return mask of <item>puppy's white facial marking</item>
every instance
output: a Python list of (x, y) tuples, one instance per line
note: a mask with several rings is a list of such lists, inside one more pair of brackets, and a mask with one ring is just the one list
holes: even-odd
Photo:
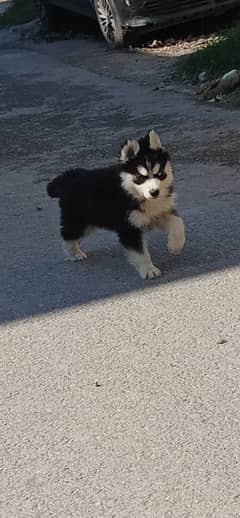
[(159, 179), (157, 178), (150, 178), (152, 179), (147, 179), (144, 183), (136, 186), (142, 198), (147, 199), (145, 200), (152, 199), (152, 195), (151, 192), (155, 191), (159, 191), (159, 195), (160, 193), (160, 185), (161, 183)]
[(141, 174), (143, 176), (147, 177), (148, 175), (148, 171), (144, 166), (140, 165), (137, 167), (137, 169), (140, 175)]
[(132, 140), (128, 140), (126, 144), (122, 147), (120, 155), (120, 161), (124, 162), (128, 162), (131, 159), (135, 157), (138, 153), (140, 149), (140, 147), (138, 141), (134, 139), (130, 139)]
[[(141, 202), (145, 202), (144, 209), (145, 213), (148, 213), (148, 223), (142, 220), (146, 218), (140, 218), (134, 216), (133, 224), (138, 227), (147, 226), (158, 215), (169, 211), (173, 205), (174, 201), (174, 194), (169, 195), (173, 180), (173, 168), (169, 159), (165, 165), (164, 171), (166, 175), (165, 178), (161, 179), (159, 174), (160, 170), (160, 165), (158, 162), (151, 166), (152, 170), (147, 172), (147, 168), (140, 164), (137, 167), (138, 174), (142, 176), (142, 182), (137, 182), (134, 173), (122, 171), (121, 176), (122, 182), (122, 186), (132, 197)], [(156, 197), (152, 196), (151, 191), (159, 191), (159, 193)]]
[(154, 131), (156, 130), (151, 130), (149, 133), (149, 145), (150, 149), (155, 150), (157, 150), (161, 148), (161, 143), (159, 135)]
[(153, 174), (153, 175), (157, 175), (159, 172), (160, 168), (160, 164), (158, 163), (156, 163), (153, 168), (152, 170)]
[(134, 198), (140, 201), (142, 198), (141, 192), (139, 192), (137, 188), (138, 186), (134, 183), (133, 179), (133, 175), (124, 171), (120, 173), (120, 174), (122, 182), (122, 186), (128, 194), (132, 196)]
[(64, 241), (64, 244), (65, 260), (69, 260), (73, 262), (78, 261), (83, 261), (87, 259), (87, 255), (81, 250), (80, 245), (78, 240), (74, 240), (72, 241)]

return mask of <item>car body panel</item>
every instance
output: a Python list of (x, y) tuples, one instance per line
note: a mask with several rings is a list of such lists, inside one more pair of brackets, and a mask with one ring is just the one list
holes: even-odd
[[(212, 14), (216, 15), (222, 11), (225, 11), (240, 5), (240, 0), (114, 0), (120, 19), (122, 26), (130, 29), (159, 27), (160, 28), (166, 27)], [(94, 0), (48, 0), (50, 4), (58, 6), (77, 13), (92, 17), (96, 17), (94, 9)]]

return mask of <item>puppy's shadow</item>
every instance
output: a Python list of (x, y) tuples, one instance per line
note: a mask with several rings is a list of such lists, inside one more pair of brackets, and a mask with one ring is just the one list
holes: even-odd
[[(185, 215), (187, 240), (185, 247), (181, 255), (176, 257), (169, 254), (166, 247), (166, 236), (157, 231), (150, 233), (148, 237), (149, 250), (154, 264), (161, 269), (162, 275), (159, 279), (151, 280), (142, 280), (132, 266), (128, 264), (124, 251), (116, 237), (109, 233), (101, 232), (89, 237), (82, 245), (88, 256), (88, 260), (82, 263), (65, 262), (62, 253), (62, 249), (58, 239), (52, 241), (47, 254), (39, 255), (37, 247), (35, 254), (30, 255), (30, 260), (20, 263), (13, 262), (5, 267), (1, 287), (2, 296), (1, 317), (2, 322), (82, 305), (111, 297), (126, 296), (132, 292), (137, 293), (149, 289), (159, 290), (159, 295), (166, 284), (170, 282), (175, 282), (231, 268), (239, 265), (239, 231), (239, 206), (228, 203), (224, 206), (217, 204), (197, 213), (197, 222), (193, 217), (192, 212)], [(23, 295), (16, 298), (16, 293)]]

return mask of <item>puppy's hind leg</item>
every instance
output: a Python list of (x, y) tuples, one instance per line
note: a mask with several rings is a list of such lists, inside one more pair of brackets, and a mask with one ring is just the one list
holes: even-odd
[(153, 265), (144, 236), (142, 234), (139, 230), (130, 228), (122, 230), (119, 234), (120, 241), (127, 251), (128, 259), (130, 263), (134, 266), (140, 275), (144, 279), (152, 279), (160, 277), (161, 273), (159, 269)]
[(59, 200), (60, 209), (60, 215), (61, 213), (60, 221), (61, 235), (64, 241), (64, 245), (65, 259), (68, 259), (72, 261), (82, 261), (87, 259), (87, 255), (81, 250), (80, 245), (80, 240), (86, 233), (88, 225), (85, 220), (83, 212), (81, 208), (74, 197), (71, 199), (67, 197)]
[(75, 224), (69, 225), (69, 222), (63, 222), (61, 229), (61, 233), (63, 240), (63, 245), (65, 257), (65, 260), (76, 261), (83, 261), (87, 259), (86, 253), (81, 249), (80, 244), (80, 239), (85, 235), (86, 231), (86, 227), (82, 225), (80, 226)]

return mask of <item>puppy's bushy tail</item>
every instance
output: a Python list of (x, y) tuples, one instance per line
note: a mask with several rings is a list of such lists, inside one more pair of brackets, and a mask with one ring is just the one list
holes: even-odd
[(56, 177), (47, 184), (47, 192), (50, 197), (55, 198), (61, 198), (64, 192), (65, 185), (65, 180), (64, 175), (59, 175), (61, 176)]

